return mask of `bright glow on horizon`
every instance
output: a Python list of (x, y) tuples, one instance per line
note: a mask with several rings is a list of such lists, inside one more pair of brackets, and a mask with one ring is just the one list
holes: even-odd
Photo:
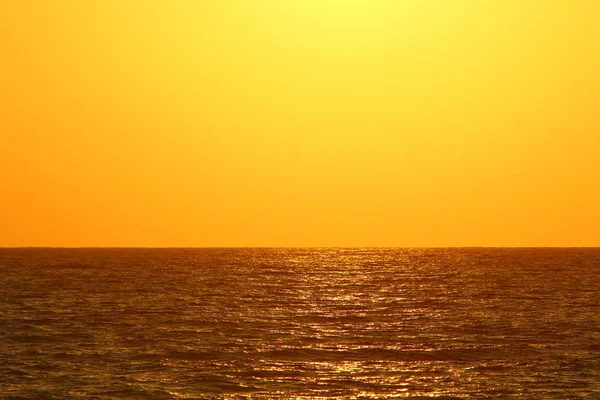
[(113, 0), (82, 2), (58, 0), (48, 3), (26, 0), (0, 2), (2, 112), (0, 116), (0, 246), (600, 246), (597, 228), (600, 224), (600, 133), (599, 33), (600, 3), (588, 0), (478, 2), (469, 0), (315, 0), (159, 1)]

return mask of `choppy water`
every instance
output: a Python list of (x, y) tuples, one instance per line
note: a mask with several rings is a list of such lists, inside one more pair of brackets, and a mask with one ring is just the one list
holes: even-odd
[(441, 398), (600, 398), (600, 249), (134, 249), (0, 249), (0, 397), (17, 399), (118, 398), (384, 398), (388, 397)]

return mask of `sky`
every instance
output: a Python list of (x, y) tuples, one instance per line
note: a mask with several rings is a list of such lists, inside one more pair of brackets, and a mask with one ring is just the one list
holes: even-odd
[(0, 246), (199, 246), (600, 246), (600, 2), (593, 0), (229, 0), (52, 0), (0, 0)]

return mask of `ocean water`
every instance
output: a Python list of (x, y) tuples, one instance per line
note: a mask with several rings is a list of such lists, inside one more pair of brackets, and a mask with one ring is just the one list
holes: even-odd
[(52, 399), (305, 398), (442, 398), (600, 399), (600, 249), (0, 249), (0, 399)]

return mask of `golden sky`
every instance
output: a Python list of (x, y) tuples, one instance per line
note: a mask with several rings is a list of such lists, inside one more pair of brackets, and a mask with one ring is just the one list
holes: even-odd
[(0, 246), (600, 246), (600, 0), (105, 0), (0, 0)]

